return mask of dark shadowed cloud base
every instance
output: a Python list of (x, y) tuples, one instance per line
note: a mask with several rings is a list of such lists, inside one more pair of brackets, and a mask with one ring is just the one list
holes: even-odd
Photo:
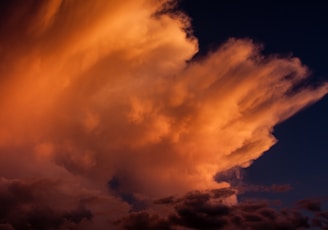
[(115, 222), (124, 229), (205, 229), (209, 230), (220, 229), (232, 230), (243, 229), (252, 229), (256, 230), (265, 229), (272, 230), (319, 229), (328, 229), (328, 212), (321, 211), (320, 203), (315, 200), (303, 200), (291, 208), (283, 208), (274, 207), (267, 201), (247, 201), (232, 205), (225, 205), (222, 201), (226, 196), (230, 196), (236, 191), (228, 189), (221, 189), (207, 192), (195, 192), (189, 193), (182, 197), (177, 198), (171, 197), (162, 199), (155, 202), (157, 204), (171, 207), (172, 211), (163, 216), (159, 214), (144, 211), (133, 213), (126, 217)]

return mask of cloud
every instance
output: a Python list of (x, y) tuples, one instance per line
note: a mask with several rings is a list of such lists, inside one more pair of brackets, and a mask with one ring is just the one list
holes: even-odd
[[(182, 197), (178, 198), (162, 199), (154, 203), (173, 207), (171, 213), (164, 215), (156, 214), (148, 212), (139, 212), (133, 213), (126, 217), (115, 221), (119, 225), (124, 229), (227, 229), (231, 230), (238, 229), (311, 229), (316, 227), (327, 228), (327, 216), (317, 209), (310, 209), (301, 206), (287, 209), (280, 209), (272, 207), (267, 201), (243, 201), (234, 205), (229, 205), (222, 203), (226, 196), (233, 194), (234, 190), (225, 189), (216, 191), (217, 195), (219, 191), (221, 195), (214, 197), (210, 195), (213, 191), (189, 193)], [(314, 213), (321, 213), (314, 216), (304, 214), (303, 210), (308, 210)], [(316, 203), (313, 200), (309, 200), (305, 203)]]
[[(74, 198), (60, 191), (56, 182), (45, 180), (41, 180), (26, 182), (18, 180), (6, 180), (2, 179), (0, 185), (0, 204), (1, 202), (0, 219), (1, 229), (63, 229), (67, 228), (72, 229), (78, 229), (80, 226), (87, 225), (92, 218), (92, 213), (85, 207), (81, 201), (79, 203), (71, 204)], [(75, 208), (67, 207), (69, 205)]]
[[(215, 189), (230, 186), (226, 181), (218, 183), (212, 177), (235, 168), (247, 167), (277, 141), (271, 134), (275, 125), (287, 119), (300, 110), (322, 98), (328, 91), (328, 86), (324, 83), (316, 87), (304, 86), (303, 82), (309, 78), (309, 70), (296, 57), (265, 56), (261, 54), (261, 45), (255, 44), (249, 39), (230, 39), (218, 49), (195, 61), (192, 57), (198, 52), (197, 39), (191, 35), (190, 19), (186, 15), (171, 8), (176, 1), (159, 1), (141, 0), (113, 1), (97, 0), (88, 2), (80, 0), (52, 0), (45, 2), (15, 0), (1, 3), (0, 16), (5, 22), (0, 25), (0, 89), (0, 175), (7, 180), (17, 179), (23, 184), (32, 179), (60, 180), (63, 188), (80, 197), (85, 193), (92, 194), (90, 209), (92, 213), (99, 213), (92, 218), (99, 226), (107, 223), (109, 215), (120, 215), (130, 209), (120, 201), (138, 204), (137, 210), (151, 198), (182, 194), (189, 191)], [(116, 214), (103, 214), (109, 206), (117, 208)], [(65, 205), (59, 198), (54, 207)], [(109, 186), (116, 180), (120, 181), (118, 187)], [(66, 193), (54, 190), (64, 197)], [(235, 197), (226, 202), (236, 202)]]
[(319, 200), (307, 199), (306, 200), (302, 200), (298, 201), (298, 207), (302, 208), (309, 211), (316, 212), (320, 212), (321, 210), (321, 202)]

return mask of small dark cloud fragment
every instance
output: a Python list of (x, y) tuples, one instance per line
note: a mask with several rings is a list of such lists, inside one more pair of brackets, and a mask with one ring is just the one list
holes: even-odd
[(131, 206), (131, 208), (130, 212), (141, 211), (147, 208), (148, 206), (148, 201), (144, 199), (141, 199), (124, 187), (124, 183), (121, 182), (126, 180), (124, 179), (126, 178), (121, 178), (118, 176), (114, 175), (108, 182), (107, 184), (110, 191), (114, 196), (118, 197), (123, 201), (127, 203)]
[(240, 186), (242, 182), (241, 181), (243, 177), (241, 168), (237, 166), (225, 171), (218, 173), (214, 176), (215, 181), (220, 182), (229, 182), (230, 185), (234, 187), (239, 186)]
[(321, 205), (320, 201), (311, 199), (307, 199), (305, 200), (301, 200), (297, 202), (297, 206), (302, 209), (303, 209), (313, 212), (320, 212), (321, 210)]
[(170, 196), (168, 197), (162, 198), (154, 201), (154, 204), (172, 204), (176, 202), (174, 196)]

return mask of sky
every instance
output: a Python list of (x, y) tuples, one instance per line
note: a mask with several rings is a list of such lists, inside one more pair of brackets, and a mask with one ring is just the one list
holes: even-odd
[(326, 147), (328, 78), (326, 68), (327, 38), (324, 7), (320, 5), (280, 4), (275, 2), (257, 3), (197, 1), (139, 0), (114, 1), (52, 0), (46, 1), (26, 0), (0, 1), (0, 170), (0, 229), (238, 229), (242, 227), (249, 229), (323, 229), (328, 227), (327, 196)]

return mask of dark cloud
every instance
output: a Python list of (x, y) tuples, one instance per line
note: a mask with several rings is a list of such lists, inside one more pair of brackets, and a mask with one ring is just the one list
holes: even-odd
[(159, 199), (155, 201), (154, 200), (154, 204), (172, 204), (176, 201), (175, 200), (174, 196), (170, 196), (168, 197), (164, 197), (166, 198)]
[(300, 208), (313, 212), (320, 212), (321, 210), (321, 204), (319, 200), (307, 199), (306, 200), (302, 200), (297, 202), (297, 206)]
[(326, 211), (322, 212), (317, 212), (312, 220), (312, 225), (315, 227), (317, 227), (321, 229), (327, 230), (328, 228), (328, 212)]
[(171, 221), (167, 219), (162, 218), (158, 215), (154, 214), (151, 214), (147, 212), (140, 212), (138, 213), (133, 213), (127, 218), (122, 219), (115, 222), (114, 223), (114, 224), (119, 225), (124, 229), (131, 230), (141, 229), (148, 230), (155, 229), (164, 230), (168, 230), (172, 229)]
[[(320, 204), (312, 200), (300, 201), (295, 208), (283, 209), (273, 208), (268, 201), (246, 201), (233, 205), (228, 205), (223, 203), (223, 198), (232, 194), (234, 190), (225, 189), (221, 191), (222, 196), (219, 200), (219, 196), (213, 197), (213, 191), (201, 192), (200, 191), (189, 193), (184, 196), (179, 198), (169, 197), (159, 200), (155, 203), (173, 207), (172, 213), (162, 216), (144, 212), (137, 212), (116, 222), (119, 225), (124, 229), (141, 229), (140, 226), (144, 229), (222, 229), (228, 230), (247, 229), (258, 230), (262, 229), (271, 230), (278, 230), (312, 229), (316, 227), (323, 229), (327, 226), (327, 213), (319, 210)], [(303, 212), (305, 210), (315, 212), (315, 215), (308, 215)]]
[(56, 182), (46, 180), (26, 181), (17, 180), (11, 181), (2, 180), (0, 184), (0, 229), (17, 229), (21, 230), (36, 229), (58, 229), (62, 228), (66, 229), (78, 229), (79, 224), (85, 224), (91, 220), (93, 216), (90, 210), (89, 210), (80, 202), (76, 203), (75, 207), (65, 208), (67, 207), (53, 206), (57, 199), (72, 199), (74, 198), (65, 196), (58, 190)]
[(149, 207), (149, 201), (144, 198), (141, 198), (136, 195), (128, 190), (124, 189), (124, 184), (120, 183), (124, 180), (118, 176), (113, 176), (108, 182), (107, 184), (110, 190), (110, 193), (115, 196), (120, 198), (123, 201), (128, 203), (131, 207), (130, 211), (140, 211), (145, 209)]
[(217, 173), (214, 177), (214, 179), (218, 182), (228, 182), (233, 186), (239, 186), (241, 183), (241, 179), (242, 181), (243, 175), (242, 168), (240, 167), (233, 167), (233, 168)]

